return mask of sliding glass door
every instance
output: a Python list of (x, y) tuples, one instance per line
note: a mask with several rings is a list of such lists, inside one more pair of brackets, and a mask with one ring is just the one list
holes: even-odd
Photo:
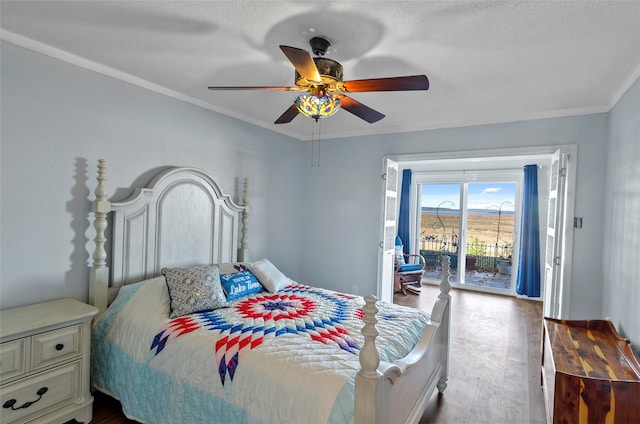
[(451, 282), (455, 285), (487, 291), (513, 293), (515, 288), (515, 270), (513, 264), (518, 262), (514, 255), (514, 248), (518, 245), (519, 215), (516, 211), (520, 201), (521, 172), (498, 173), (494, 172), (470, 175), (416, 175), (417, 209), (417, 236), (418, 248), (426, 263), (425, 281), (431, 283), (441, 282), (442, 270), (439, 259), (443, 254), (450, 257)]
[(430, 282), (436, 283), (442, 281), (441, 255), (448, 255), (450, 259), (451, 282), (457, 282), (457, 270), (460, 227), (460, 219), (461, 215), (459, 206), (462, 186), (458, 183), (432, 183), (430, 184), (419, 184), (420, 201), (419, 216), (419, 250), (426, 263), (426, 270), (423, 278)]
[(513, 248), (515, 240), (515, 182), (472, 182), (467, 184), (466, 222), (465, 263), (464, 284), (471, 285), (482, 288), (489, 288), (512, 291), (512, 278)]

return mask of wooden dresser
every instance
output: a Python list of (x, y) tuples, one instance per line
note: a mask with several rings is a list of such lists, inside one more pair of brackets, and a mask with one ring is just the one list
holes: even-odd
[(89, 364), (91, 321), (99, 309), (72, 299), (61, 299), (32, 305), (0, 311), (0, 423), (64, 423), (71, 420), (87, 423), (91, 420), (93, 399), (89, 389)]
[(640, 423), (640, 364), (633, 354), (628, 341), (620, 337), (611, 323), (603, 320), (568, 321), (545, 318), (543, 331), (542, 380), (548, 423), (560, 424), (565, 423)]

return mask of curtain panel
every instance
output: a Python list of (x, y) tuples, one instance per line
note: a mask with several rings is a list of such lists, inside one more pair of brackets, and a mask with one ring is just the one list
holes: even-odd
[(410, 221), (410, 194), (412, 175), (412, 171), (409, 169), (404, 169), (402, 176), (402, 182), (398, 220), (398, 234), (403, 244), (403, 252), (407, 254), (411, 253)]
[(537, 165), (526, 165), (524, 168), (524, 179), (522, 213), (522, 219), (519, 254), (518, 270), (516, 288), (516, 293), (520, 295), (525, 295), (529, 297), (540, 297), (541, 278), (540, 273), (541, 261), (539, 231), (538, 185), (537, 178)]

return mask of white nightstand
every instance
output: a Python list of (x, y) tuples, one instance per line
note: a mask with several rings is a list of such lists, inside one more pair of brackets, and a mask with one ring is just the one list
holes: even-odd
[(3, 424), (16, 423), (62, 423), (72, 420), (87, 423), (91, 420), (93, 399), (89, 384), (91, 319), (98, 312), (97, 308), (72, 299), (61, 299), (42, 303), (0, 311), (0, 420)]

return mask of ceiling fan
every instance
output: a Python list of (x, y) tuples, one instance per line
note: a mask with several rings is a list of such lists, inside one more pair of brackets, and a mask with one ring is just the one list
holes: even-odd
[(209, 86), (209, 90), (260, 90), (283, 91), (303, 91), (308, 93), (299, 96), (291, 106), (276, 120), (275, 124), (289, 123), (300, 113), (315, 119), (331, 116), (341, 108), (359, 117), (369, 123), (375, 123), (386, 116), (346, 95), (346, 93), (388, 91), (429, 90), (429, 79), (424, 75), (405, 76), (343, 81), (343, 67), (338, 61), (323, 57), (330, 45), (329, 41), (321, 37), (315, 37), (310, 40), (311, 48), (316, 57), (312, 57), (307, 50), (281, 45), (280, 48), (295, 68), (295, 86)]

